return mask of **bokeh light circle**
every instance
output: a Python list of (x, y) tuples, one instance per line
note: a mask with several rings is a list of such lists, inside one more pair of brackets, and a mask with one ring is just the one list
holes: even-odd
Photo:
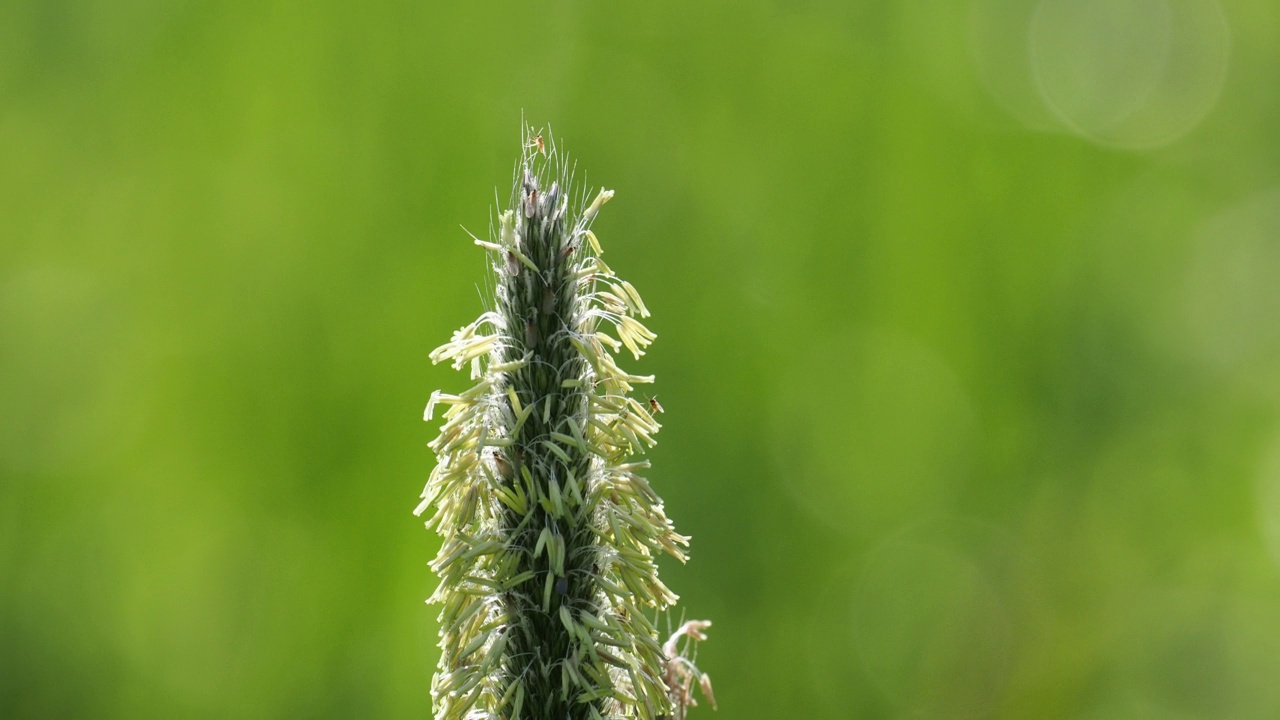
[(1041, 0), (1030, 21), (1029, 40), (1031, 70), (1046, 105), (1066, 127), (1098, 143), (1129, 149), (1149, 149), (1172, 142), (1196, 127), (1216, 103), (1226, 77), (1231, 39), (1225, 16), (1216, 0)]
[(1050, 131), (1060, 130), (1059, 121), (1043, 102), (1029, 63), (1028, 32), (1036, 6), (1033, 0), (974, 0), (969, 17), (969, 41), (972, 59), (976, 71), (986, 89), (1001, 108), (1023, 124), (1035, 130)]

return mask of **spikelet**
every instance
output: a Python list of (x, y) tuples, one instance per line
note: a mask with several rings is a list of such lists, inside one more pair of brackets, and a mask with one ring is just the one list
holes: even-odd
[(652, 618), (678, 599), (658, 577), (656, 555), (664, 552), (684, 562), (688, 538), (676, 533), (657, 494), (639, 473), (649, 463), (632, 459), (654, 445), (656, 401), (639, 402), (629, 394), (653, 377), (628, 374), (614, 359), (624, 349), (637, 360), (656, 336), (639, 321), (650, 314), (636, 290), (605, 265), (591, 222), (614, 193), (602, 189), (589, 204), (570, 205), (571, 178), (553, 145), (527, 129), (511, 200), (488, 239), (475, 242), (491, 253), (496, 280), (493, 307), (431, 354), (432, 361), (470, 369), (475, 386), (457, 395), (433, 392), (424, 417), (444, 406), (441, 434), (429, 445), (438, 458), (415, 514), (430, 511), (426, 525), (444, 537), (441, 550), (431, 565), (442, 581), (430, 601), (441, 604), (440, 664), (432, 686), (437, 720), (656, 718), (684, 712), (692, 663), (678, 656), (675, 643), (660, 644)]

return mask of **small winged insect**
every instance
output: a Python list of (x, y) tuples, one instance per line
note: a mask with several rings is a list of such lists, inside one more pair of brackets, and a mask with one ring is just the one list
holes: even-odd
[(532, 140), (526, 147), (533, 149), (534, 147), (541, 154), (545, 156), (546, 154), (546, 148), (543, 136), (539, 134), (532, 139)]
[(657, 396), (651, 396), (648, 401), (649, 407), (651, 412), (655, 414), (664, 412), (662, 405), (658, 401)]

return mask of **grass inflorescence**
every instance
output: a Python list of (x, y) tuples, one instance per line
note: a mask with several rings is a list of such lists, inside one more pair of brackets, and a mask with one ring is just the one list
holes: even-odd
[(528, 128), (508, 208), (501, 212), (488, 240), (475, 240), (492, 255), (495, 280), (492, 307), (431, 354), (433, 362), (450, 361), (456, 369), (468, 368), (476, 385), (459, 394), (433, 393), (425, 413), (429, 421), (438, 406), (447, 406), (441, 431), (430, 447), (439, 456), (416, 512), (434, 510), (426, 524), (444, 537), (432, 567), (442, 580), (431, 601), (441, 603), (441, 661), (432, 686), (437, 720), (643, 717), (684, 716), (695, 681), (710, 700), (710, 682), (685, 653), (710, 623), (693, 620), (662, 644), (653, 619), (678, 599), (659, 578), (655, 555), (664, 552), (684, 562), (689, 539), (676, 533), (650, 483), (639, 474), (649, 463), (635, 459), (655, 444), (657, 403), (635, 398), (635, 388), (654, 379), (628, 373), (614, 359), (625, 350), (638, 360), (655, 337), (640, 321), (650, 314), (636, 289), (605, 265), (591, 222), (614, 193), (603, 189), (590, 201), (572, 198), (572, 172), (553, 146)]

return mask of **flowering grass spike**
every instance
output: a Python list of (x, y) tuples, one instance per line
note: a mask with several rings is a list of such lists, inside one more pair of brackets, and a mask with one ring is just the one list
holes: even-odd
[(432, 567), (442, 580), (431, 601), (441, 604), (441, 660), (432, 687), (437, 720), (537, 720), (684, 717), (695, 684), (714, 705), (709, 678), (692, 663), (692, 655), (709, 622), (689, 621), (662, 644), (654, 619), (678, 599), (658, 578), (655, 556), (662, 551), (684, 562), (688, 538), (676, 533), (657, 494), (639, 472), (649, 464), (634, 458), (655, 444), (657, 400), (636, 400), (633, 389), (654, 379), (627, 373), (614, 359), (624, 348), (637, 360), (655, 337), (639, 320), (650, 315), (637, 291), (606, 265), (590, 225), (613, 191), (601, 190), (590, 203), (571, 201), (572, 175), (552, 144), (528, 129), (509, 207), (499, 217), (490, 239), (475, 242), (492, 253), (496, 287), (492, 307), (431, 354), (433, 362), (450, 361), (455, 369), (469, 368), (475, 386), (459, 394), (433, 393), (424, 414), (429, 421), (437, 407), (447, 406), (440, 435), (430, 444), (438, 459), (415, 513), (433, 510), (426, 524), (444, 538)]

